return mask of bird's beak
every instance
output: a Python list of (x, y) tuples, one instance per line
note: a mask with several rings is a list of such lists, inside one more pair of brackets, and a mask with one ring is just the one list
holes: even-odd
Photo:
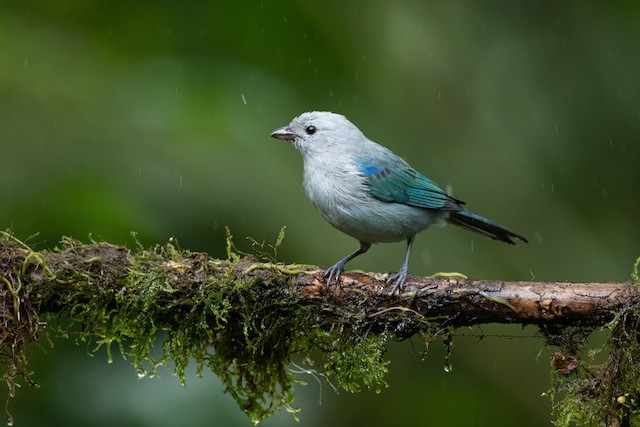
[(271, 137), (282, 140), (292, 141), (296, 136), (296, 134), (292, 132), (290, 128), (288, 127), (283, 127), (274, 131), (271, 135)]

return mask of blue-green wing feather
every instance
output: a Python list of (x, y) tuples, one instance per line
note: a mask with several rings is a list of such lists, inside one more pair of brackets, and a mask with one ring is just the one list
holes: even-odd
[(461, 209), (462, 202), (451, 197), (432, 181), (400, 159), (396, 158), (384, 161), (377, 159), (371, 159), (363, 158), (358, 162), (372, 195), (378, 199), (383, 201), (399, 203), (421, 208), (456, 211)]

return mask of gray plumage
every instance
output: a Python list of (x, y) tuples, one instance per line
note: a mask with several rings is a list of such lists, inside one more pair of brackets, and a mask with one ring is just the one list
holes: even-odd
[(368, 250), (371, 244), (406, 240), (408, 244), (405, 261), (399, 272), (389, 278), (388, 282), (394, 282), (392, 293), (401, 288), (407, 278), (411, 245), (417, 233), (431, 226), (441, 226), (449, 222), (491, 238), (513, 244), (514, 237), (526, 242), (525, 238), (481, 216), (466, 210), (463, 202), (450, 196), (434, 183), (388, 149), (370, 140), (354, 125), (343, 116), (328, 112), (307, 112), (292, 120), (290, 124), (273, 132), (271, 137), (289, 141), (301, 152), (304, 164), (304, 186), (307, 196), (324, 218), (337, 229), (357, 239), (360, 243), (360, 248), (340, 261), (326, 271), (327, 287), (333, 279), (338, 280), (347, 262)]

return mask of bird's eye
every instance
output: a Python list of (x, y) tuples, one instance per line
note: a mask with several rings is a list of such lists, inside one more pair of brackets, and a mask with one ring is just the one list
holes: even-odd
[(309, 135), (313, 135), (316, 131), (317, 130), (315, 126), (310, 125), (305, 128), (305, 132)]

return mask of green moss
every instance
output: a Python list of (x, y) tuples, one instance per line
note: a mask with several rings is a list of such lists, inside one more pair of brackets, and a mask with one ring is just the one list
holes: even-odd
[[(155, 375), (159, 366), (171, 368), (184, 384), (185, 367), (194, 362), (199, 373), (208, 370), (216, 374), (239, 405), (255, 423), (281, 409), (295, 413), (293, 387), (299, 380), (292, 359), (302, 357), (309, 367), (318, 366), (329, 384), (353, 393), (365, 388), (379, 392), (387, 386), (384, 378), (389, 365), (384, 355), (389, 338), (402, 339), (421, 332), (427, 346), (445, 332), (445, 342), (450, 342), (451, 330), (441, 327), (442, 318), (426, 319), (408, 307), (380, 307), (375, 295), (363, 301), (357, 289), (338, 297), (331, 292), (314, 302), (302, 300), (293, 287), (292, 276), (313, 273), (301, 265), (285, 265), (277, 261), (277, 250), (285, 234), (282, 230), (273, 246), (250, 240), (257, 257), (246, 256), (235, 248), (230, 232), (227, 236), (227, 260), (214, 260), (206, 254), (183, 251), (175, 240), (147, 249), (136, 242), (134, 251), (104, 243), (85, 244), (65, 237), (53, 253), (36, 252), (6, 232), (0, 238), (0, 297), (9, 303), (0, 308), (0, 362), (9, 368), (4, 376), (12, 398), (19, 378), (31, 383), (25, 348), (48, 334), (40, 317), (47, 313), (58, 325), (57, 332), (87, 345), (91, 351), (106, 351), (110, 362), (118, 353), (130, 361), (140, 377)], [(640, 317), (635, 307), (628, 307), (611, 321), (608, 360), (595, 366), (584, 343), (592, 328), (559, 326), (540, 328), (550, 344), (560, 349), (554, 359), (550, 394), (557, 425), (604, 425), (617, 421), (640, 425)], [(638, 280), (639, 259), (633, 269), (634, 280)]]
[(4, 302), (0, 306), (0, 365), (7, 368), (2, 376), (8, 387), (7, 399), (5, 407), (8, 425), (13, 425), (13, 419), (9, 410), (9, 400), (15, 396), (16, 389), (20, 384), (21, 380), (33, 386), (37, 386), (28, 367), (27, 349), (29, 345), (38, 342), (43, 334), (45, 339), (49, 338), (46, 332), (42, 333), (42, 324), (38, 316), (37, 311), (28, 297), (28, 290), (26, 276), (31, 270), (32, 265), (37, 264), (41, 266), (43, 271), (47, 271), (42, 254), (32, 250), (25, 244), (8, 232), (0, 231), (0, 245), (3, 249), (0, 253), (0, 301)]
[(361, 337), (353, 333), (347, 335), (351, 339), (345, 339), (344, 331), (339, 334), (328, 334), (325, 338), (329, 345), (330, 350), (326, 354), (323, 366), (328, 377), (334, 379), (341, 388), (350, 392), (359, 392), (362, 385), (378, 393), (387, 385), (384, 379), (387, 369), (388, 362), (383, 360), (383, 355), (386, 349), (387, 334), (374, 335)]
[[(552, 359), (552, 373), (551, 377), (552, 387), (547, 394), (551, 397), (556, 426), (640, 425), (640, 366), (637, 362), (640, 357), (640, 318), (636, 308), (629, 308), (618, 315), (609, 326), (611, 335), (608, 342), (604, 348), (587, 351), (582, 343), (576, 346), (575, 329), (567, 329), (567, 345), (560, 345), (561, 351), (557, 352)], [(605, 349), (609, 351), (606, 362), (599, 364), (593, 364), (593, 355)], [(560, 344), (562, 334), (558, 330), (555, 345)]]
[[(132, 253), (114, 253), (110, 262), (102, 251), (100, 255), (87, 250), (76, 241), (65, 239), (58, 251), (61, 260), (56, 264), (56, 271), (62, 271), (55, 281), (75, 285), (59, 305), (70, 308), (67, 313), (70, 322), (59, 331), (65, 335), (76, 335), (78, 341), (87, 343), (94, 352), (105, 348), (110, 361), (118, 351), (132, 363), (139, 376), (153, 376), (159, 366), (171, 367), (184, 384), (184, 374), (188, 363), (195, 363), (199, 373), (206, 369), (217, 375), (224, 383), (227, 391), (255, 423), (281, 408), (295, 413), (293, 388), (298, 380), (291, 361), (297, 355), (305, 355), (308, 365), (322, 365), (326, 378), (345, 390), (355, 392), (363, 386), (378, 391), (387, 385), (384, 380), (388, 362), (383, 359), (387, 334), (381, 333), (362, 336), (361, 325), (352, 318), (335, 316), (330, 323), (317, 311), (329, 309), (302, 304), (292, 287), (289, 275), (304, 273), (303, 266), (277, 264), (277, 248), (283, 237), (282, 232), (268, 257), (258, 249), (260, 257), (249, 262), (238, 254), (228, 234), (228, 260), (211, 260), (207, 255), (181, 250), (175, 241), (146, 250), (140, 246)], [(128, 274), (118, 274), (122, 266), (116, 263), (126, 261)], [(275, 272), (268, 281), (264, 280), (264, 271)], [(265, 245), (252, 241), (254, 248), (262, 249)], [(313, 362), (314, 354), (320, 361)]]
[[(550, 344), (560, 348), (552, 358), (551, 389), (546, 393), (551, 399), (555, 424), (561, 426), (640, 425), (640, 335), (640, 312), (638, 307), (630, 305), (615, 316), (606, 328), (610, 334), (608, 342), (601, 348), (588, 349), (585, 344), (586, 339), (593, 330), (589, 328), (555, 326), (550, 328), (540, 328)], [(640, 257), (632, 268), (632, 278), (636, 283), (640, 283)], [(608, 350), (606, 362), (598, 364), (594, 363), (594, 355)]]

